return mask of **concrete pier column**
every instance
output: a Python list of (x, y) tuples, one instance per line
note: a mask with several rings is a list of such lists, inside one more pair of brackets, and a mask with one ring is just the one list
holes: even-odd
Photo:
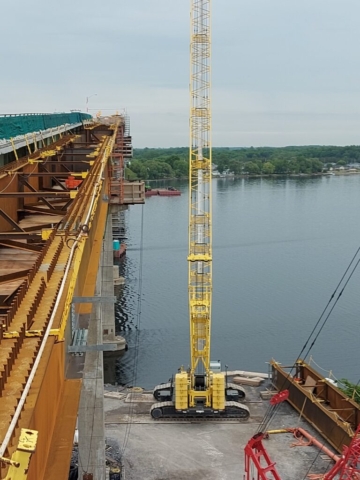
[[(86, 352), (83, 375), (82, 388), (78, 416), (79, 446), (79, 472), (78, 479), (83, 480), (83, 473), (92, 473), (94, 480), (105, 480), (105, 436), (104, 413), (104, 393), (103, 370), (103, 351)], [(102, 304), (94, 302), (90, 320), (88, 334), (88, 345), (97, 345), (102, 344), (102, 325), (101, 316)], [(101, 267), (97, 276), (96, 295), (100, 295), (101, 275)]]
[[(86, 352), (83, 375), (82, 387), (78, 417), (79, 445), (79, 472), (78, 479), (83, 480), (83, 473), (93, 474), (93, 480), (105, 480), (105, 467), (106, 463), (105, 454), (104, 398), (103, 350)], [(92, 311), (89, 323), (87, 345), (100, 345), (107, 342), (118, 344), (118, 350), (124, 350), (126, 345), (125, 338), (115, 335), (115, 316), (114, 303), (93, 303)], [(114, 296), (112, 217), (108, 213), (104, 239), (96, 285), (95, 296), (110, 297)]]
[[(109, 211), (107, 218), (106, 227), (103, 245), (101, 268), (102, 281), (101, 286), (102, 286), (101, 295), (105, 297), (114, 296), (114, 260), (112, 226), (112, 215)], [(124, 338), (115, 334), (115, 305), (110, 303), (103, 303), (102, 308), (103, 344), (108, 342), (117, 344), (117, 350), (120, 351), (126, 349), (126, 342)]]

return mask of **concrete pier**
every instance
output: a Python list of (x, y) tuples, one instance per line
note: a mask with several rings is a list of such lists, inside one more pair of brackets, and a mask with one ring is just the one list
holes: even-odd
[[(92, 473), (95, 480), (104, 480), (106, 472), (104, 410), (104, 389), (103, 350), (86, 351), (84, 366), (82, 387), (78, 417), (79, 443), (79, 480), (83, 479), (83, 473)], [(113, 303), (103, 302), (105, 303), (93, 303), (88, 330), (88, 345), (99, 345), (107, 343), (116, 343), (118, 347), (117, 351), (125, 350), (126, 342), (124, 338), (115, 335), (115, 316)], [(111, 215), (108, 214), (105, 234), (96, 285), (95, 296), (108, 297), (114, 297), (112, 228)]]
[[(114, 295), (114, 276), (113, 253), (112, 217), (113, 216), (109, 213), (107, 218), (105, 234), (103, 245), (102, 258), (100, 267), (101, 279), (101, 295), (105, 297), (109, 297)], [(103, 330), (103, 343), (117, 343), (118, 347), (117, 350), (124, 350), (126, 347), (126, 342), (124, 338), (115, 334), (115, 321), (114, 304), (108, 303), (104, 303), (103, 306), (102, 318)]]
[[(79, 480), (83, 480), (83, 472), (93, 474), (94, 479), (105, 480), (105, 439), (104, 416), (104, 406), (103, 357), (103, 351), (92, 351), (85, 354), (85, 359), (79, 410), (78, 415), (79, 445), (79, 456), (78, 460), (79, 470)], [(90, 319), (88, 331), (88, 345), (98, 345), (102, 344), (102, 310), (105, 304), (94, 303)], [(101, 291), (101, 267), (98, 274), (95, 295), (99, 295)]]

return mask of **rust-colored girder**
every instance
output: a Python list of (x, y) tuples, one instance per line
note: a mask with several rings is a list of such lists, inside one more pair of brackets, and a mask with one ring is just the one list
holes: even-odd
[(20, 191), (16, 192), (1, 192), (0, 194), (0, 198), (22, 197), (27, 198), (37, 197), (38, 198), (43, 197), (64, 198), (68, 198), (70, 194), (70, 191), (65, 192), (53, 191), (45, 191), (27, 192), (23, 192)]
[(20, 232), (24, 232), (24, 230), (19, 226), (17, 222), (16, 222), (8, 215), (1, 209), (0, 210), (0, 216), (2, 216), (16, 231)]
[(280, 390), (289, 389), (289, 403), (300, 412), (303, 417), (314, 427), (318, 430), (321, 434), (338, 452), (342, 451), (343, 445), (349, 445), (354, 432), (360, 423), (360, 407), (357, 403), (350, 399), (336, 387), (326, 380), (309, 365), (305, 362), (300, 360), (295, 365), (295, 372), (294, 376), (290, 375), (288, 371), (294, 367), (285, 367), (274, 361), (271, 362), (273, 383), (276, 388)]
[(25, 232), (0, 232), (0, 240), (3, 239), (14, 239), (18, 240), (20, 239), (37, 240), (41, 239), (41, 233), (33, 233), (27, 232), (23, 231)]
[[(45, 471), (59, 472), (59, 461), (64, 462), (65, 455), (58, 456), (50, 448), (57, 448), (59, 437), (57, 418), (64, 419), (64, 430), (60, 438), (66, 438), (66, 446), (71, 444), (76, 418), (79, 383), (67, 389), (64, 374), (65, 331), (74, 289), (78, 283), (77, 275), (86, 246), (86, 266), (91, 257), (94, 222), (99, 212), (105, 213), (103, 197), (107, 180), (103, 173), (112, 151), (116, 133), (116, 129), (98, 145), (98, 155), (90, 164), (91, 172), (83, 181), (75, 198), (69, 206), (71, 192), (47, 191), (11, 192), (0, 194), (0, 198), (20, 196), (24, 198), (43, 197), (65, 201), (69, 209), (63, 211), (63, 220), (48, 232), (50, 236), (6, 313), (1, 312), (4, 320), (0, 328), (0, 362), (4, 367), (0, 375), (0, 443), (0, 455), (10, 459), (16, 448), (20, 428), (30, 428), (39, 432), (37, 448), (30, 461), (28, 480), (40, 480), (46, 477)], [(41, 240), (41, 235), (21, 232), (0, 232), (0, 240), (18, 242), (21, 238)], [(39, 206), (24, 205), (23, 210), (35, 208), (34, 212), (39, 214)], [(64, 402), (61, 396), (70, 394), (69, 398)], [(0, 467), (0, 479), (6, 470)], [(94, 244), (99, 252), (99, 239)], [(58, 332), (58, 339), (50, 333)], [(65, 459), (71, 460), (67, 451)], [(37, 336), (30, 336), (33, 331)], [(52, 162), (59, 165), (63, 162)], [(102, 238), (102, 233), (96, 237)]]

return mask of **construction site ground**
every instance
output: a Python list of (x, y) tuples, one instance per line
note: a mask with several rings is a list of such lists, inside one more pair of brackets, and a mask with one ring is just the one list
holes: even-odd
[[(155, 421), (150, 417), (149, 410), (154, 400), (151, 392), (136, 393), (121, 387), (106, 387), (105, 398), (105, 416), (107, 445), (112, 445), (108, 452), (108, 456), (119, 459), (125, 445), (125, 450), (121, 458), (124, 466), (126, 480), (228, 480), (244, 478), (244, 448), (249, 439), (255, 434), (269, 404), (269, 400), (262, 400), (260, 392), (271, 388), (269, 381), (265, 381), (260, 387), (245, 387), (247, 394), (245, 403), (251, 411), (251, 418), (246, 421), (210, 421), (204, 422), (182, 421)], [(264, 444), (282, 480), (303, 480), (310, 474), (325, 473), (334, 463), (315, 446), (291, 446), (298, 442), (290, 432), (284, 434), (271, 434)], [(276, 415), (269, 426), (268, 430), (302, 427), (327, 446), (322, 437), (286, 402), (280, 405)]]

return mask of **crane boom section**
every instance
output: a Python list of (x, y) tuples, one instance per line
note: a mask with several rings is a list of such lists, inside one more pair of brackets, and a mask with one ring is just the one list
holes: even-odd
[(212, 284), (212, 236), (211, 225), (212, 221), (211, 202), (211, 167), (212, 163), (211, 142), (211, 98), (210, 94), (211, 82), (211, 47), (210, 0), (192, 0), (191, 16), (190, 79), (190, 138), (189, 161), (189, 244), (189, 294), (191, 374), (208, 374), (210, 365), (210, 339)]
[(212, 174), (211, 115), (211, 0), (191, 0), (190, 86), (190, 137), (189, 160), (189, 234), (188, 275), (190, 334), (190, 368), (185, 370), (182, 365), (171, 381), (155, 386), (153, 394), (158, 403), (153, 404), (150, 411), (153, 419), (166, 418), (201, 418), (205, 419), (220, 418), (249, 418), (249, 409), (237, 400), (245, 397), (245, 390), (237, 385), (227, 383), (219, 361), (210, 362), (211, 309), (212, 305), (212, 191), (211, 180)]

